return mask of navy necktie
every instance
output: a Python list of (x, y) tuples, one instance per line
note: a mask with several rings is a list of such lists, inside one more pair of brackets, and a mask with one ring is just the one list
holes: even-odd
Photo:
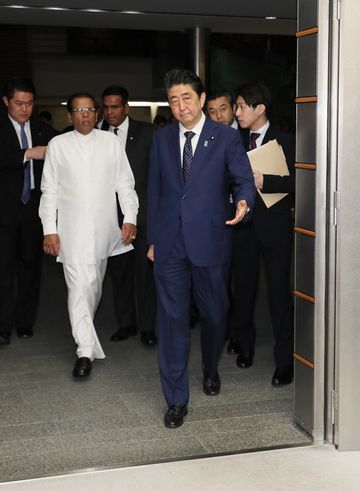
[[(21, 200), (23, 204), (27, 204), (30, 199), (31, 195), (31, 184), (30, 167), (30, 163), (28, 160), (24, 169), (24, 180), (22, 193)], [(29, 148), (28, 141), (25, 131), (25, 127), (24, 123), (20, 123), (20, 130), (21, 148), (25, 150)]]
[(191, 163), (193, 156), (191, 141), (192, 137), (196, 134), (194, 132), (190, 131), (185, 131), (184, 135), (186, 139), (183, 151), (183, 165), (182, 170), (184, 183), (187, 180), (190, 170)]
[(260, 135), (260, 133), (256, 133), (254, 132), (250, 134), (250, 150), (257, 148), (256, 141), (257, 139)]

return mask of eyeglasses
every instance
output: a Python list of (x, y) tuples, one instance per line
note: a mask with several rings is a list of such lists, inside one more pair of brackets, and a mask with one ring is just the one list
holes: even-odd
[(72, 112), (78, 113), (77, 112), (81, 113), (92, 112), (96, 112), (96, 108), (94, 107), (86, 108), (88, 107), (80, 107), (76, 108), (72, 108)]

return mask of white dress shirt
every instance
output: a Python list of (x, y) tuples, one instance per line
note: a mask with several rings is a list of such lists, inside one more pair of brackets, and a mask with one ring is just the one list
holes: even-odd
[(124, 216), (124, 223), (136, 224), (136, 219), (138, 208), (138, 200), (134, 187), (134, 178), (123, 146), (118, 138), (108, 132), (95, 129), (86, 136), (74, 131), (57, 136), (50, 141), (47, 149), (41, 185), (42, 194), (39, 211), (43, 227), (44, 235), (58, 233), (60, 240), (59, 262), (73, 264), (94, 264), (104, 258), (131, 250), (132, 246), (126, 246), (122, 243), (117, 214), (116, 197), (117, 192), (121, 209)]
[(258, 133), (259, 135), (259, 137), (255, 140), (256, 146), (256, 147), (260, 147), (263, 141), (265, 135), (270, 125), (270, 123), (268, 120), (262, 127), (255, 131), (250, 131), (250, 139), (252, 133)]
[(235, 118), (233, 122), (230, 126), (231, 126), (231, 127), (237, 130), (239, 129), (239, 125), (237, 121), (236, 120)]
[(118, 132), (117, 135), (121, 140), (122, 144), (126, 147), (126, 143), (129, 125), (129, 119), (127, 115), (126, 117), (122, 123), (117, 127), (110, 125), (108, 131), (111, 131), (113, 134), (115, 128), (118, 128)]
[(183, 151), (186, 139), (184, 133), (188, 131), (193, 131), (191, 132), (195, 133), (191, 140), (192, 150), (194, 156), (195, 153), (197, 144), (204, 124), (206, 120), (204, 113), (202, 113), (200, 121), (199, 121), (195, 127), (190, 130), (186, 129), (180, 122), (179, 125), (179, 136), (181, 155), (181, 164), (182, 166), (183, 155)]

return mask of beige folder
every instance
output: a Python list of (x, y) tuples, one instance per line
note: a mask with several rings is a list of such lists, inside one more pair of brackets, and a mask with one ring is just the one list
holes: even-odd
[[(284, 153), (281, 147), (276, 140), (271, 140), (271, 141), (257, 148), (247, 152), (252, 169), (260, 172), (263, 174), (267, 174), (283, 176), (289, 176), (289, 172)], [(268, 208), (272, 206), (285, 197), (289, 193), (262, 193), (259, 189), (258, 192)]]

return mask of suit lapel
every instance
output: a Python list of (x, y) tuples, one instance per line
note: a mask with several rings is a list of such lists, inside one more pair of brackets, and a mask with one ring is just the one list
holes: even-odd
[(246, 152), (249, 151), (250, 147), (250, 130), (247, 128), (240, 128), (240, 132), (244, 148), (245, 148)]
[(181, 159), (180, 145), (179, 136), (179, 123), (173, 123), (168, 127), (170, 135), (167, 142), (168, 146), (168, 150), (170, 158), (169, 160), (172, 168), (177, 180), (181, 183), (181, 186), (183, 186), (182, 170)]
[(42, 138), (41, 138), (43, 135), (41, 129), (32, 121), (30, 121), (30, 129), (32, 141), (32, 146), (34, 147), (38, 145), (39, 145), (42, 140)]
[(133, 145), (136, 145), (137, 135), (138, 137), (137, 127), (136, 123), (129, 117), (129, 124), (126, 142), (126, 146), (125, 149), (127, 154)]
[(274, 139), (273, 133), (271, 125), (270, 125), (265, 134), (263, 140), (262, 145), (263, 145), (269, 142), (269, 141)]
[(6, 117), (5, 122), (6, 120), (6, 127), (8, 134), (8, 139), (9, 137), (11, 143), (10, 144), (9, 146), (17, 146), (20, 150), (21, 148), (21, 146), (15, 129), (13, 125), (11, 119), (10, 121), (9, 117)]
[(190, 185), (192, 180), (201, 169), (202, 166), (205, 165), (212, 151), (212, 146), (215, 144), (217, 136), (217, 127), (207, 118), (205, 122), (199, 138), (193, 158), (191, 163), (191, 167), (189, 176), (186, 182), (186, 185)]

